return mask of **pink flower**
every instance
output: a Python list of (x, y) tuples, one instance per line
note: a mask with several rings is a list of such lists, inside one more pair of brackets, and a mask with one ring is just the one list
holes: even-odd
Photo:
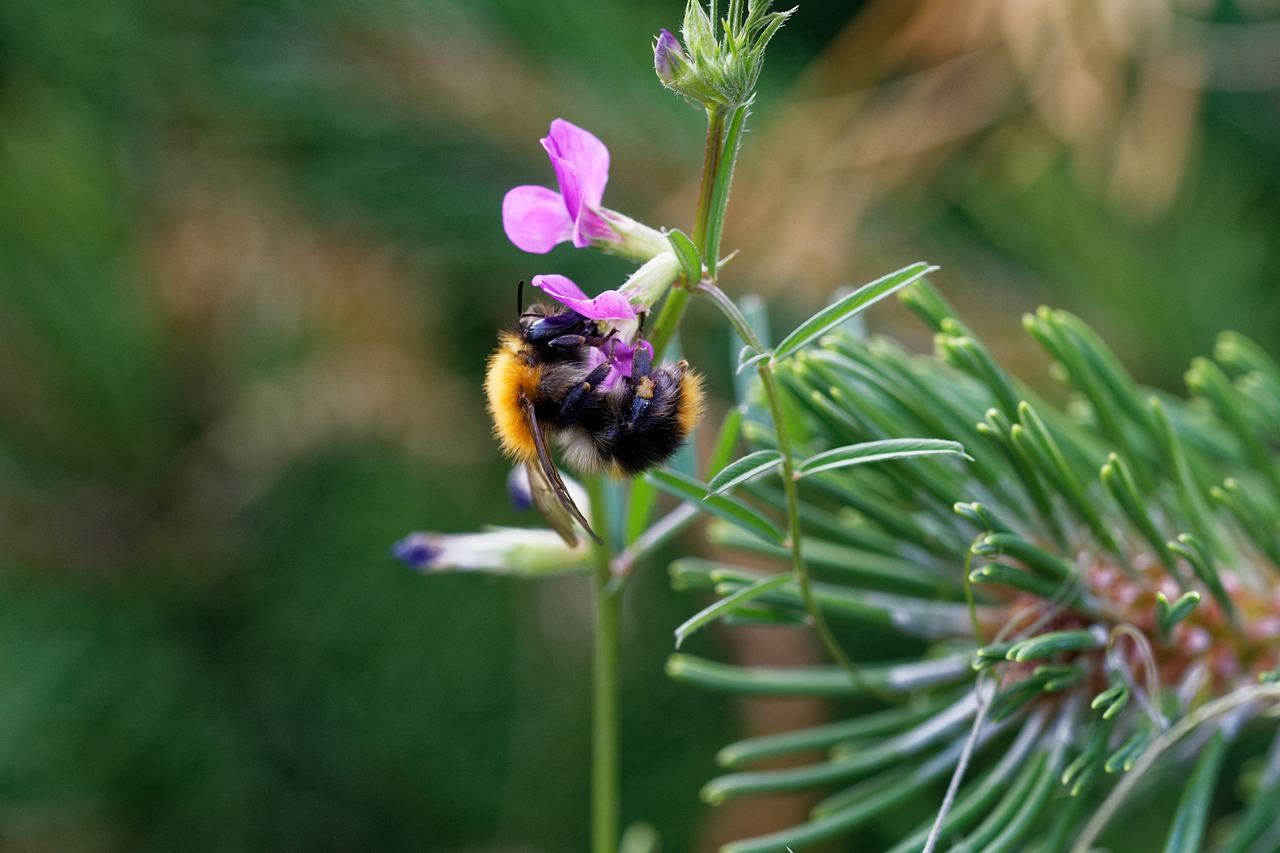
[(594, 241), (616, 238), (616, 234), (599, 212), (605, 186), (608, 180), (609, 152), (605, 145), (594, 135), (561, 118), (552, 122), (548, 136), (540, 141), (550, 158), (560, 189), (559, 193), (541, 186), (520, 186), (508, 191), (503, 202), (503, 223), (507, 236), (520, 249), (534, 253), (546, 253), (559, 243), (570, 240), (579, 248), (591, 245)]
[[(589, 298), (573, 281), (562, 275), (541, 275), (533, 277), (532, 283), (561, 303), (587, 318), (603, 322), (616, 328), (618, 324), (636, 320), (639, 313), (630, 301), (616, 290), (605, 291), (595, 298)], [(648, 341), (641, 340), (632, 345), (619, 337), (612, 335), (603, 345), (592, 347), (588, 354), (588, 367), (593, 368), (608, 362), (610, 369), (599, 387), (604, 390), (612, 388), (619, 378), (632, 376), (632, 365), (635, 351), (644, 347), (652, 360), (653, 348)]]
[(545, 187), (528, 185), (514, 188), (504, 196), (502, 210), (504, 231), (513, 244), (527, 252), (545, 254), (560, 243), (570, 241), (578, 248), (591, 246), (624, 257), (645, 261), (671, 248), (660, 232), (601, 206), (609, 171), (610, 157), (607, 147), (591, 133), (563, 119), (556, 119), (551, 124), (549, 134), (540, 141), (549, 156), (559, 187), (559, 192)]
[(593, 298), (589, 298), (573, 281), (562, 275), (539, 275), (532, 278), (532, 285), (538, 287), (558, 301), (585, 317), (596, 320), (617, 322), (636, 319), (637, 311), (629, 301), (616, 290), (608, 290)]
[(642, 339), (631, 345), (621, 340), (614, 338), (601, 347), (592, 349), (588, 357), (588, 366), (594, 368), (603, 363), (608, 363), (610, 368), (605, 378), (599, 385), (600, 389), (606, 391), (612, 388), (621, 377), (632, 377), (633, 361), (636, 350), (643, 349), (647, 350), (651, 362), (654, 354), (652, 345), (647, 341)]

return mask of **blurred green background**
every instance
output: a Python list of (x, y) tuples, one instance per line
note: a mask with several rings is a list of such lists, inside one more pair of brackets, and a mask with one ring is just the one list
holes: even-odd
[[(691, 227), (704, 119), (658, 85), (651, 72), (651, 37), (680, 23), (681, 3), (488, 0), (220, 0), (196, 5), (164, 0), (10, 0), (0, 5), (0, 849), (20, 851), (229, 850), (575, 851), (585, 849), (590, 606), (584, 582), (413, 575), (387, 558), (388, 545), (409, 530), (467, 531), (485, 523), (528, 523), (507, 507), (479, 381), (496, 329), (512, 320), (517, 279), (559, 271), (594, 291), (615, 286), (629, 270), (622, 262), (562, 247), (544, 258), (520, 253), (501, 234), (499, 201), (510, 186), (553, 180), (538, 139), (558, 115), (593, 130), (613, 151), (607, 205), (656, 226)], [(1044, 382), (1044, 366), (1021, 341), (1019, 314), (1049, 301), (1093, 321), (1142, 380), (1170, 388), (1221, 327), (1240, 330), (1280, 353), (1280, 5), (1272, 0), (1149, 2), (978, 0), (805, 2), (772, 46), (731, 204), (725, 247), (745, 247), (722, 279), (727, 290), (770, 297), (779, 328), (806, 316), (837, 286), (861, 283), (921, 258), (944, 266), (934, 281), (1013, 366)], [(663, 565), (644, 565), (626, 603), (623, 820), (651, 820), (674, 852), (786, 823), (789, 800), (708, 814), (695, 798), (717, 748), (738, 734), (811, 721), (827, 712), (811, 703), (735, 704), (669, 684), (660, 670), (675, 627), (697, 604), (667, 591)], [(729, 386), (727, 334), (710, 310), (694, 307), (684, 347), (722, 402)], [(803, 636), (708, 634), (699, 649), (736, 660), (817, 660)], [(923, 348), (929, 340), (893, 306), (872, 321)]]

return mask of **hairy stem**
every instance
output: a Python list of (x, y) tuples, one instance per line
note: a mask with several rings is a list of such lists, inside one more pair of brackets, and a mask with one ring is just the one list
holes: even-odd
[[(800, 521), (800, 506), (795, 466), (790, 437), (785, 421), (780, 392), (771, 360), (766, 358), (757, 363), (757, 372), (761, 379), (777, 440), (777, 448), (782, 458), (782, 475), (787, 515), (787, 545), (804, 606), (824, 647), (831, 658), (847, 671), (852, 679), (869, 693), (890, 702), (899, 701), (867, 679), (839, 645), (813, 595), (811, 578), (804, 557)], [(703, 280), (696, 290), (712, 299), (744, 341), (758, 352), (764, 352), (762, 344), (734, 302), (710, 280)]]
[[(722, 107), (708, 109), (708, 127), (698, 204), (692, 240), (700, 253), (713, 282), (716, 274), (717, 258), (734, 166), (741, 143), (748, 108), (744, 105), (731, 112)], [(681, 324), (696, 282), (683, 281), (671, 290), (656, 321), (649, 339), (655, 350), (655, 360), (660, 358)]]
[(590, 477), (584, 479), (591, 505), (592, 525), (604, 543), (594, 549), (595, 630), (593, 668), (592, 775), (592, 853), (616, 853), (618, 848), (620, 800), (619, 793), (619, 770), (620, 618), (622, 588), (611, 584), (612, 540), (602, 478)]

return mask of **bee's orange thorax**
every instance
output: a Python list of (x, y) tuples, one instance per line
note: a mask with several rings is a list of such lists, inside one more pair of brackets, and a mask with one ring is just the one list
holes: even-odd
[(527, 462), (537, 459), (537, 448), (520, 401), (521, 392), (531, 400), (535, 399), (538, 385), (541, 379), (542, 366), (529, 359), (523, 340), (511, 333), (502, 333), (499, 346), (489, 358), (485, 383), (489, 411), (493, 420), (495, 434), (501, 443), (503, 452), (510, 457)]

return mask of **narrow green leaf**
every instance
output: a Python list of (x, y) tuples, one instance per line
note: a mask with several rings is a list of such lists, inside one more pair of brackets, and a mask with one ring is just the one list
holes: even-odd
[(1061, 783), (1070, 788), (1074, 797), (1085, 786), (1096, 771), (1096, 765), (1106, 750), (1113, 724), (1109, 721), (1102, 721), (1092, 727), (1089, 742), (1078, 756), (1066, 767), (1061, 776)]
[(782, 696), (867, 696), (868, 686), (894, 693), (904, 693), (930, 686), (952, 684), (972, 677), (967, 655), (957, 655), (908, 663), (865, 666), (861, 668), (862, 680), (855, 680), (845, 668), (837, 666), (809, 667), (740, 667), (683, 654), (672, 654), (666, 665), (666, 673), (676, 681), (741, 695)]
[[(1249, 804), (1243, 816), (1236, 824), (1230, 840), (1224, 843), (1220, 853), (1250, 853), (1254, 850), (1274, 850), (1278, 841), (1280, 822), (1276, 822), (1276, 815), (1280, 813), (1280, 775), (1276, 761), (1277, 751), (1276, 742), (1272, 743), (1268, 764), (1259, 781), (1260, 789)], [(1271, 833), (1272, 843), (1264, 848), (1254, 846), (1267, 831)], [(1265, 838), (1261, 843), (1266, 844)]]
[(1127, 463), (1117, 454), (1111, 453), (1100, 471), (1100, 480), (1125, 514), (1150, 545), (1165, 566), (1175, 565), (1165, 539), (1147, 508), (1150, 502), (1141, 493)]
[[(944, 332), (935, 338), (939, 355), (942, 360), (975, 378), (989, 389), (1003, 412), (1010, 417), (1014, 416), (1020, 398), (1013, 379), (1004, 371), (986, 349), (975, 338), (960, 334), (948, 334)], [(944, 322), (944, 331), (950, 323)]]
[(1049, 600), (1053, 599), (1060, 588), (1060, 584), (1052, 582), (1004, 564), (993, 563), (982, 566), (970, 572), (969, 579), (976, 584), (999, 584)]
[(960, 443), (941, 439), (908, 438), (904, 439), (888, 439), (843, 446), (817, 454), (799, 463), (795, 468), (797, 479), (814, 474), (859, 464), (924, 456), (957, 455), (969, 458)]
[(1280, 544), (1273, 521), (1261, 502), (1237, 480), (1229, 477), (1218, 487), (1211, 487), (1210, 492), (1211, 497), (1230, 511), (1252, 542), (1268, 556), (1274, 565), (1280, 566)]
[[(885, 554), (868, 546), (855, 547), (832, 542), (820, 536), (804, 536), (802, 544), (806, 562), (813, 570), (821, 570), (834, 580), (850, 581), (860, 586), (948, 600), (958, 600), (960, 588), (953, 577), (920, 562)], [(765, 544), (755, 537), (741, 533), (731, 526), (717, 522), (709, 526), (708, 537), (713, 543), (771, 555), (784, 560), (789, 556), (789, 550), (780, 546)], [(807, 520), (802, 511), (802, 527), (808, 527)]]
[(1095, 710), (1103, 709), (1102, 718), (1108, 720), (1114, 718), (1127, 704), (1131, 696), (1130, 688), (1124, 684), (1115, 684), (1095, 696), (1091, 703), (1091, 708)]
[(1194, 575), (1205, 585), (1233, 622), (1239, 621), (1234, 601), (1227, 592), (1208, 548), (1196, 537), (1190, 534), (1181, 534), (1176, 541), (1167, 542), (1170, 551), (1184, 558), (1191, 567)]
[(1152, 729), (1148, 726), (1143, 726), (1130, 737), (1107, 758), (1104, 764), (1104, 771), (1108, 773), (1128, 772), (1146, 750), (1154, 736)]
[(724, 493), (745, 482), (781, 466), (783, 457), (777, 450), (761, 450), (749, 454), (727, 465), (714, 476), (708, 484), (708, 497)]
[(741, 434), (745, 413), (744, 406), (739, 405), (730, 408), (726, 413), (716, 437), (715, 442), (707, 462), (707, 477), (713, 477), (721, 471), (731, 460)]
[[(1011, 789), (1014, 776), (1026, 763), (1038, 744), (1039, 736), (1043, 726), (1043, 714), (1030, 717), (1022, 726), (1017, 738), (1002, 755), (998, 764), (983, 778), (966, 789), (956, 800), (953, 807), (942, 823), (940, 837), (945, 838), (953, 836), (990, 812), (993, 804), (1001, 794)], [(932, 818), (910, 836), (900, 842), (887, 853), (921, 853), (932, 831), (933, 823)]]
[(1013, 641), (994, 643), (981, 647), (977, 650), (971, 666), (975, 671), (980, 671), (996, 664), (1005, 662), (1007, 653), (1014, 645)]
[(998, 556), (1006, 556), (1017, 560), (1041, 577), (1052, 581), (1061, 582), (1075, 579), (1078, 573), (1075, 568), (1057, 556), (1033, 545), (1015, 533), (990, 533), (970, 547), (973, 554), (988, 559)]
[(637, 478), (631, 481), (624, 526), (624, 541), (629, 545), (635, 542), (651, 525), (654, 511), (657, 504), (658, 493), (656, 487), (645, 478)]
[(785, 541), (785, 535), (777, 525), (758, 511), (737, 499), (723, 495), (706, 497), (706, 485), (690, 477), (668, 470), (649, 472), (646, 476), (661, 489), (690, 503), (702, 511), (720, 518), (758, 536), (768, 542), (780, 544)]
[(727, 627), (799, 627), (807, 624), (807, 615), (802, 613), (783, 612), (766, 605), (748, 603), (732, 613), (721, 617), (721, 623)]
[(793, 576), (790, 572), (762, 579), (745, 587), (705, 608), (680, 625), (675, 632), (675, 645), (678, 650), (686, 638), (715, 619), (731, 613), (753, 599), (792, 580)]
[(779, 362), (791, 356), (807, 345), (876, 302), (938, 268), (923, 262), (918, 262), (866, 285), (817, 313), (800, 325), (777, 346), (774, 353), (774, 361)]
[(1052, 753), (1041, 752), (1031, 757), (1023, 767), (1023, 771), (1015, 781), (1005, 789), (1005, 796), (972, 833), (954, 848), (957, 852), (972, 853), (979, 851), (986, 853), (1002, 853), (1015, 843), (1045, 808), (1056, 787), (1054, 778), (1057, 774), (1057, 757), (1060, 751)]
[(754, 347), (745, 344), (739, 353), (737, 366), (735, 371), (735, 375), (739, 375), (749, 368), (757, 364), (762, 361), (771, 357), (772, 353), (767, 351), (763, 352), (757, 352)]
[(712, 185), (712, 196), (704, 243), (706, 250), (706, 266), (713, 281), (716, 277), (719, 251), (729, 193), (739, 149), (743, 138), (745, 122), (749, 114), (748, 106), (744, 104), (735, 109), (730, 119), (724, 135), (723, 149)]
[(987, 506), (981, 503), (969, 503), (957, 502), (953, 508), (956, 513), (980, 528), (999, 534), (1013, 534), (1013, 528), (998, 515)]
[(1203, 844), (1214, 792), (1216, 788), (1228, 741), (1225, 735), (1220, 731), (1213, 736), (1200, 751), (1198, 760), (1174, 813), (1174, 821), (1165, 845), (1164, 853), (1195, 853), (1204, 849)]
[[(831, 618), (851, 620), (862, 624), (890, 628), (907, 635), (930, 639), (967, 636), (972, 632), (968, 609), (962, 603), (931, 600), (826, 583), (813, 583), (812, 588), (815, 603)], [(712, 577), (717, 583), (716, 591), (724, 596), (758, 580), (762, 576), (757, 572), (726, 567), (713, 572)], [(792, 585), (767, 593), (766, 600), (770, 603), (802, 609), (804, 605), (798, 589)], [(994, 618), (990, 609), (985, 607), (980, 609), (982, 618)]]
[(1021, 422), (1010, 427), (1010, 436), (1013, 442), (1048, 480), (1055, 485), (1058, 493), (1090, 527), (1101, 544), (1123, 561), (1127, 561), (1127, 551), (1120, 547), (1099, 511), (1097, 501), (1087, 495), (1076, 472), (1071, 465), (1063, 448), (1040, 414), (1025, 400), (1017, 406)]
[(672, 229), (664, 232), (679, 263), (685, 281), (689, 286), (696, 285), (702, 278), (703, 266), (697, 249), (692, 240), (679, 229)]
[[(942, 750), (924, 762), (903, 771), (901, 775), (892, 770), (831, 795), (815, 805), (810, 813), (817, 819), (833, 818), (839, 815), (858, 816), (860, 820), (873, 815), (884, 807), (884, 798), (888, 798), (891, 805), (919, 795), (921, 788), (947, 775), (955, 766), (965, 747), (965, 738), (953, 738)], [(1000, 729), (996, 726), (988, 726), (979, 736), (979, 746), (987, 741)]]
[(1162, 591), (1157, 591), (1156, 595), (1157, 611), (1157, 623), (1161, 633), (1167, 636), (1177, 624), (1193, 612), (1201, 600), (1201, 596), (1199, 592), (1193, 590), (1185, 593), (1171, 603)]
[(1238, 391), (1220, 367), (1207, 359), (1197, 357), (1185, 375), (1185, 380), (1189, 388), (1209, 402), (1227, 427), (1232, 431), (1240, 442), (1245, 456), (1252, 468), (1266, 478), (1274, 497), (1280, 498), (1280, 465), (1268, 447), (1266, 441), (1254, 430), (1252, 420), (1245, 415), (1241, 408), (1244, 403)]
[(932, 716), (946, 704), (947, 698), (934, 692), (912, 703), (833, 723), (746, 739), (726, 746), (717, 753), (716, 761), (721, 767), (734, 768), (754, 761), (827, 748), (837, 743), (886, 735), (906, 729)]
[(702, 797), (707, 803), (719, 804), (735, 796), (805, 789), (865, 776), (899, 764), (943, 741), (953, 741), (956, 734), (967, 727), (978, 706), (974, 693), (970, 692), (935, 716), (892, 738), (873, 744), (859, 744), (857, 749), (833, 750), (828, 761), (791, 768), (730, 773), (712, 780), (702, 789)]
[(1218, 525), (1200, 484), (1193, 473), (1188, 455), (1164, 405), (1157, 397), (1153, 396), (1147, 401), (1157, 440), (1161, 443), (1161, 453), (1172, 463), (1177, 479), (1175, 492), (1180, 503), (1183, 514), (1189, 522), (1194, 533), (1211, 545), (1216, 552), (1221, 553), (1222, 548), (1217, 531)]
[(1052, 631), (1051, 632), (1015, 643), (1006, 654), (1006, 659), (1015, 662), (1023, 662), (1046, 658), (1058, 653), (1071, 651), (1075, 652), (1094, 650), (1105, 646), (1105, 638), (1097, 632), (1087, 629)]

